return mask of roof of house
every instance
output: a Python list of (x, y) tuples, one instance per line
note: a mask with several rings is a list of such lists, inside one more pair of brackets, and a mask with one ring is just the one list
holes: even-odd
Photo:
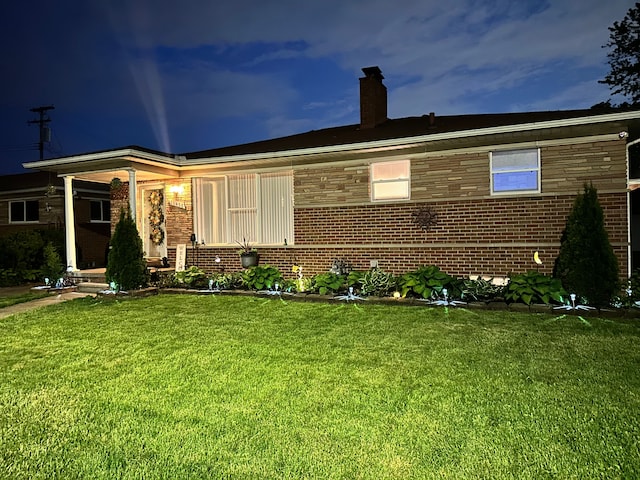
[(181, 154), (187, 159), (210, 158), (293, 150), (305, 148), (325, 147), (375, 141), (479, 129), (586, 117), (611, 112), (594, 109), (528, 112), (440, 116), (428, 115), (395, 119), (390, 119), (374, 128), (361, 129), (359, 124), (350, 125), (314, 130), (304, 133), (255, 142)]

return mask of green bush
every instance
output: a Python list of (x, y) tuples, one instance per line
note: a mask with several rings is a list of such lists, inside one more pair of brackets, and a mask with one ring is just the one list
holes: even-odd
[(312, 287), (312, 291), (319, 293), (319, 294), (324, 295), (336, 293), (345, 288), (346, 279), (344, 276), (334, 273), (329, 272), (316, 275), (313, 278)]
[(191, 266), (183, 271), (175, 272), (172, 283), (176, 286), (189, 288), (206, 287), (208, 286), (208, 280), (205, 271), (196, 266)]
[(42, 231), (34, 231), (22, 231), (0, 238), (0, 286), (7, 286), (23, 284), (27, 282), (42, 281), (42, 270), (45, 262), (44, 255), (44, 247), (49, 243), (44, 240), (45, 235)]
[(52, 283), (53, 283), (62, 276), (65, 270), (60, 256), (51, 242), (50, 242), (43, 248), (43, 265), (41, 269), (41, 276), (44, 278), (49, 278)]
[(505, 290), (505, 299), (509, 302), (521, 302), (529, 305), (533, 303), (540, 303), (549, 304), (553, 301), (557, 303), (563, 303), (567, 295), (559, 279), (547, 276), (535, 271), (530, 271), (525, 274), (521, 274), (512, 276)]
[(442, 294), (442, 289), (447, 288), (449, 298), (460, 298), (461, 294), (461, 281), (443, 272), (437, 266), (431, 265), (421, 267), (416, 271), (403, 274), (397, 280), (399, 291), (403, 297), (410, 295), (420, 297), (427, 299), (434, 298)]
[(242, 287), (243, 283), (242, 272), (235, 272), (231, 273), (214, 273), (208, 278), (213, 281), (213, 287), (220, 290), (224, 290), (237, 289)]
[(479, 277), (476, 279), (465, 279), (462, 283), (462, 300), (481, 301), (485, 301), (494, 299), (503, 295), (505, 286), (493, 284), (492, 279), (488, 280)]
[(608, 235), (605, 229), (603, 212), (598, 200), (596, 187), (584, 184), (584, 194), (579, 194), (576, 198), (561, 238), (560, 252), (555, 262), (553, 276), (560, 279), (566, 290), (586, 299), (589, 304), (600, 307), (610, 304), (612, 297), (619, 292), (619, 269), (617, 259), (609, 242)]
[(275, 267), (267, 265), (263, 266), (257, 266), (248, 268), (243, 271), (242, 274), (243, 283), (246, 288), (250, 290), (263, 290), (275, 288), (275, 284), (277, 283), (282, 287), (283, 278), (282, 273)]
[(144, 256), (143, 245), (134, 221), (129, 212), (122, 209), (120, 215), (119, 221), (116, 225), (110, 244), (111, 248), (108, 257), (108, 262), (105, 275), (108, 282), (115, 282), (121, 290), (130, 290), (146, 286), (148, 282), (148, 273)]
[(363, 273), (358, 282), (360, 285), (360, 291), (362, 295), (383, 297), (388, 296), (396, 290), (396, 282), (393, 275), (385, 272), (377, 268), (373, 268), (368, 271)]

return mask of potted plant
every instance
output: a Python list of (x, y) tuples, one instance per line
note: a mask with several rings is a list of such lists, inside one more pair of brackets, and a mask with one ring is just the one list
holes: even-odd
[(241, 247), (238, 252), (240, 256), (241, 260), (242, 267), (246, 268), (258, 265), (258, 253), (256, 249), (252, 247), (248, 241), (244, 237), (242, 242), (237, 242)]

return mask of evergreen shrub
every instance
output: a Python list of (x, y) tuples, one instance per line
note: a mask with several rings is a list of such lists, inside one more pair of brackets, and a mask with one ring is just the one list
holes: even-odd
[(143, 245), (133, 218), (129, 212), (122, 209), (113, 235), (111, 239), (106, 272), (106, 278), (108, 282), (115, 282), (120, 290), (130, 290), (148, 286), (148, 273), (143, 249)]
[(567, 291), (585, 299), (590, 304), (596, 307), (601, 307), (609, 305), (612, 299), (618, 292), (620, 287), (618, 262), (611, 246), (605, 226), (603, 212), (598, 199), (596, 188), (591, 185), (584, 184), (584, 193), (578, 195), (574, 202), (573, 208), (567, 219), (566, 226), (562, 234), (559, 254), (555, 261), (553, 275), (561, 280), (564, 287)]

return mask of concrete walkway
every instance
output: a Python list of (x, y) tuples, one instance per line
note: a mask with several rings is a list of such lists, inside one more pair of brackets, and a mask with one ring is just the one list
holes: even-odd
[[(0, 318), (4, 318), (12, 315), (29, 311), (39, 308), (60, 303), (66, 301), (93, 295), (92, 293), (76, 292), (69, 292), (57, 295), (50, 295), (46, 297), (30, 301), (17, 304), (3, 308), (0, 308)], [(17, 287), (10, 292), (13, 294), (29, 291), (29, 287)], [(8, 291), (0, 292), (0, 296), (7, 296)]]

